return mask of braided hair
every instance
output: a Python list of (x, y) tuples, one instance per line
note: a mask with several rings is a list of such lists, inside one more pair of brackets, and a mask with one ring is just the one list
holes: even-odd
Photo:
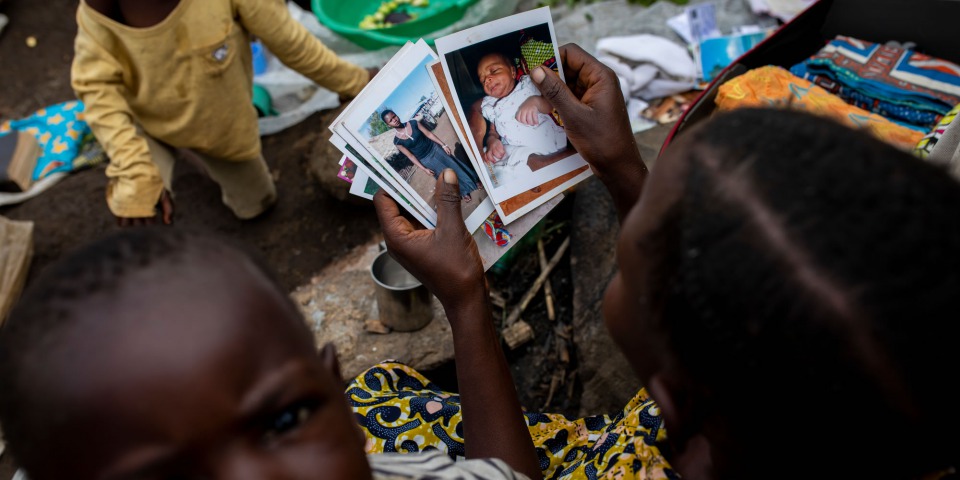
[[(751, 463), (759, 472), (776, 464), (778, 477), (799, 452), (808, 452), (811, 462), (830, 456), (847, 461), (848, 473), (831, 466), (831, 472), (906, 478), (958, 465), (960, 417), (956, 392), (960, 330), (957, 307), (960, 296), (960, 185), (943, 171), (864, 134), (808, 114), (779, 110), (746, 109), (719, 116), (691, 133), (684, 195), (670, 210), (656, 235), (660, 262), (652, 268), (655, 310), (680, 368), (709, 396), (709, 415), (724, 419), (741, 464)], [(895, 457), (877, 458), (881, 452), (897, 452)]]

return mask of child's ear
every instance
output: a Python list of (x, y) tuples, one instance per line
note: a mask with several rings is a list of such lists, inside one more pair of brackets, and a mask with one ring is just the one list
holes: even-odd
[[(657, 403), (664, 420), (664, 425), (669, 433), (669, 442), (675, 451), (672, 465), (692, 478), (713, 478), (712, 446), (704, 432), (703, 397), (679, 376), (673, 375), (662, 371), (653, 375), (647, 383), (647, 389)], [(690, 474), (697, 471), (697, 475)]]
[(672, 439), (683, 441), (692, 436), (697, 434), (700, 429), (698, 422), (692, 393), (679, 382), (662, 372), (657, 372), (649, 380), (647, 386), (648, 391), (656, 401)]
[(319, 357), (324, 368), (326, 368), (337, 382), (343, 383), (343, 380), (335, 346), (331, 343), (326, 343), (319, 352)]

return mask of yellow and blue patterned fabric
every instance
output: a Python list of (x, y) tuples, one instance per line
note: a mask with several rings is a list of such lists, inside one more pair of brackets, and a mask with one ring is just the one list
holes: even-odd
[(960, 103), (947, 113), (933, 129), (933, 130), (921, 139), (914, 151), (915, 155), (921, 158), (926, 159), (938, 144), (946, 131), (957, 119), (960, 114)]
[(27, 118), (0, 123), (0, 137), (16, 131), (26, 132), (34, 136), (42, 150), (42, 154), (38, 161), (31, 178), (34, 182), (57, 172), (71, 172), (77, 167), (73, 164), (79, 155), (84, 142), (92, 139), (92, 133), (83, 116), (84, 106), (80, 101), (70, 101), (42, 109)]
[[(679, 478), (662, 455), (658, 446), (667, 440), (659, 408), (645, 390), (641, 390), (620, 412), (613, 416), (605, 415), (574, 419), (555, 414), (525, 413), (527, 423), (545, 479), (640, 479), (659, 480)], [(398, 363), (384, 363), (375, 366), (356, 377), (347, 387), (346, 394), (357, 419), (367, 438), (366, 453), (410, 453), (435, 450), (444, 452), (455, 460), (462, 460), (465, 454), (459, 395), (443, 391), (412, 368)]]

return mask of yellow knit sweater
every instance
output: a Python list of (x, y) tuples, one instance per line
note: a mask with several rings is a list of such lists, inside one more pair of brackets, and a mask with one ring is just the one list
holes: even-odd
[(162, 182), (141, 131), (174, 147), (190, 148), (217, 159), (248, 161), (260, 157), (260, 147), (256, 110), (252, 105), (252, 64), (249, 36), (254, 34), (283, 62), (320, 85), (346, 96), (356, 95), (368, 82), (368, 72), (339, 58), (290, 16), (283, 0), (183, 0), (160, 24), (147, 28), (131, 28), (96, 12), (82, 0), (77, 13), (78, 30), (72, 73), (72, 86), (85, 105), (85, 118), (109, 156), (107, 202), (113, 214), (123, 217), (151, 217), (162, 190)]

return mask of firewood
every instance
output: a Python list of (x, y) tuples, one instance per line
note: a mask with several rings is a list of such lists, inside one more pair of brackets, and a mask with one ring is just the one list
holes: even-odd
[[(543, 287), (548, 318), (552, 322), (556, 320), (556, 316), (554, 306), (554, 300), (551, 282), (546, 281)], [(545, 253), (545, 250), (542, 238), (540, 238), (537, 245), (538, 249), (538, 253), (541, 272), (547, 269), (548, 264)]]
[(504, 340), (512, 351), (513, 350), (536, 338), (534, 332), (531, 326), (527, 323), (521, 320), (512, 324), (503, 330), (502, 333)]
[(519, 305), (513, 310), (505, 323), (508, 329), (520, 318), (520, 316), (547, 280), (550, 274), (560, 261), (570, 245), (570, 238), (567, 237), (554, 255), (549, 263), (536, 280), (533, 285), (527, 292), (522, 299)]

